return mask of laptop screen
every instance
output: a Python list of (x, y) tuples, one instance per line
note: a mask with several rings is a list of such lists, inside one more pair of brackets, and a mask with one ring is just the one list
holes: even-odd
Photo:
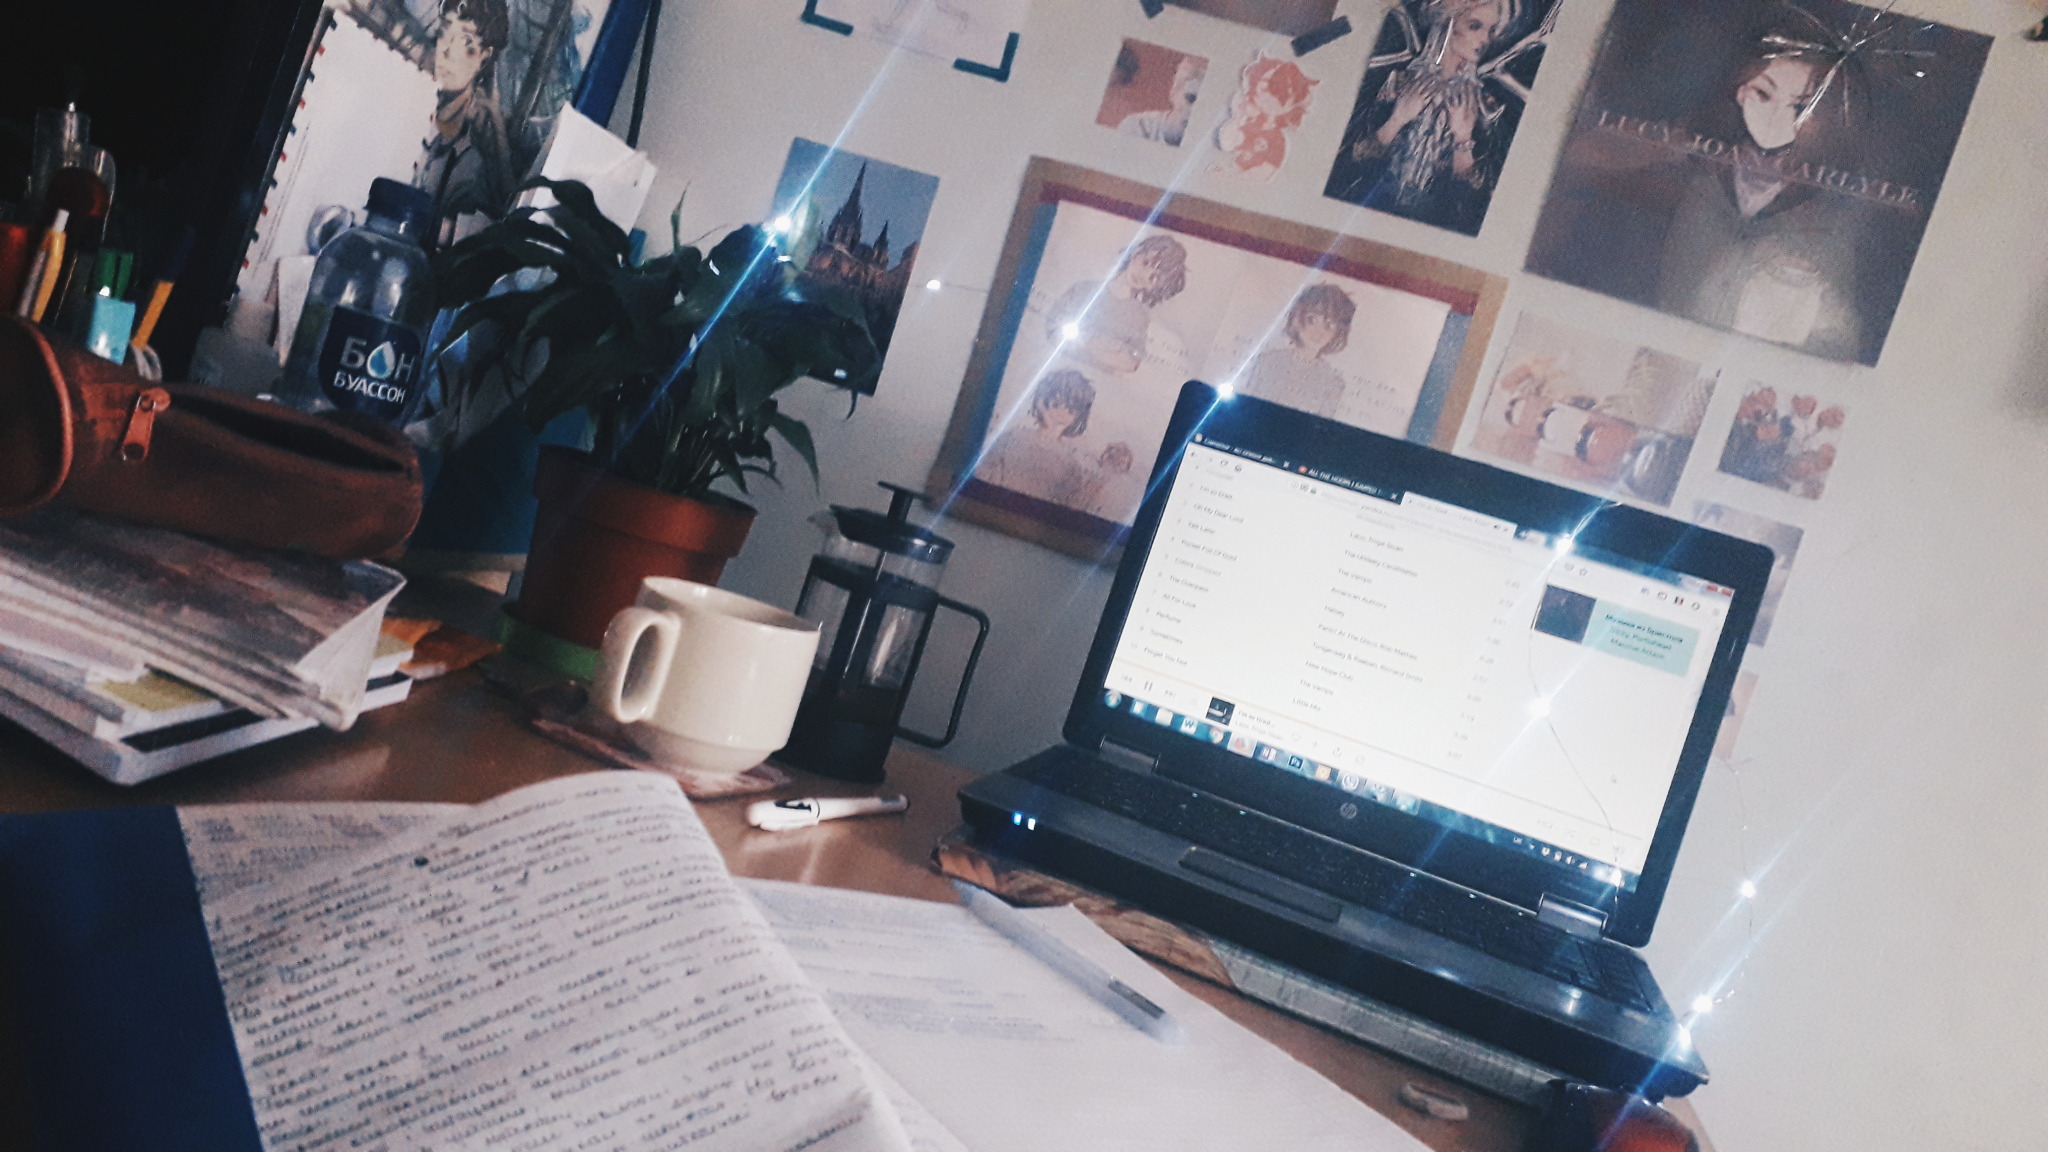
[[(1084, 687), (1123, 732), (1139, 724), (1164, 761), (1199, 751), (1205, 783), (1243, 801), (1283, 795), (1336, 812), (1339, 831), (1421, 825), (1441, 833), (1417, 864), (1450, 838), (1485, 845), (1485, 858), (1519, 858), (1579, 896), (1634, 893), (1641, 884), (1700, 723), (1704, 693), (1733, 625), (1746, 634), (1756, 592), (1740, 612), (1726, 565), (1685, 563), (1703, 550), (1672, 546), (1673, 530), (1698, 531), (1548, 485), (1249, 400), (1225, 401), (1183, 436), (1175, 464), (1162, 469), (1096, 645), (1107, 661)], [(1664, 530), (1617, 532), (1617, 511)], [(1711, 717), (1724, 708), (1730, 658)]]

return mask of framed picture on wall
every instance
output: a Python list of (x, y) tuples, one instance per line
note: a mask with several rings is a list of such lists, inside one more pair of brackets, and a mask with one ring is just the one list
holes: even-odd
[(1134, 514), (1181, 384), (1196, 378), (1391, 435), (1448, 449), (1464, 413), (1504, 288), (1504, 280), (1471, 268), (1035, 157), (1028, 169), (994, 281), (1008, 288), (990, 295), (930, 490), (954, 494), (954, 514), (1071, 554), (1095, 559), (1120, 542)]

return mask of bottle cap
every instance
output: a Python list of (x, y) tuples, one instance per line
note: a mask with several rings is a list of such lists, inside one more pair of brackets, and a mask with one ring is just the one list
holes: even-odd
[(393, 218), (409, 231), (423, 234), (432, 218), (434, 205), (432, 198), (426, 191), (393, 179), (379, 177), (373, 180), (366, 207), (369, 214)]

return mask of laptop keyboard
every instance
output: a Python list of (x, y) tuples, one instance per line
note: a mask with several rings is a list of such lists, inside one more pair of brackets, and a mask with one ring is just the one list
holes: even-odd
[(1648, 1014), (1661, 1015), (1660, 1002), (1647, 991), (1639, 974), (1640, 961), (1623, 949), (1578, 938), (1527, 913), (1441, 881), (1415, 878), (1402, 866), (1160, 777), (1048, 759), (1019, 765), (1010, 771), (1022, 779), (1156, 828), (1273, 873)]

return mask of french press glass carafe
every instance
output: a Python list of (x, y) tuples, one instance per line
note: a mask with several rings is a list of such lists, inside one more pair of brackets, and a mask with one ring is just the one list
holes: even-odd
[[(888, 513), (833, 505), (830, 518), (819, 517), (827, 536), (823, 549), (812, 559), (796, 612), (821, 626), (818, 649), (789, 743), (776, 757), (785, 763), (829, 777), (866, 782), (882, 781), (886, 758), (896, 735), (929, 747), (941, 747), (954, 739), (971, 678), (988, 633), (989, 619), (981, 610), (939, 595), (937, 585), (954, 543), (908, 520), (909, 509), (920, 493), (883, 482), (892, 495)], [(978, 630), (955, 694), (945, 734), (933, 737), (899, 725), (935, 613), (942, 607), (972, 618)]]

